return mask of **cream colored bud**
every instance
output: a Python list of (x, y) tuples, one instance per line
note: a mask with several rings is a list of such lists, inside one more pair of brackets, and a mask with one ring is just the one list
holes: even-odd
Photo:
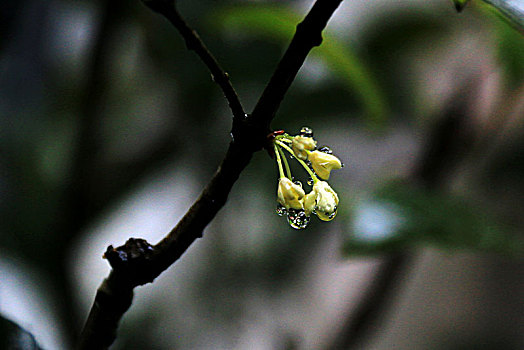
[(316, 205), (317, 195), (315, 191), (313, 190), (304, 197), (303, 203), (306, 216), (310, 216), (311, 214), (315, 209)]
[(309, 153), (309, 157), (308, 158), (315, 172), (320, 178), (325, 180), (329, 179), (330, 174), (331, 170), (336, 169), (340, 169), (342, 165), (339, 159), (335, 156), (322, 152), (318, 151), (314, 151)]
[(293, 136), (292, 147), (293, 151), (295, 155), (299, 158), (303, 160), (307, 160), (308, 156), (307, 151), (315, 150), (316, 146), (316, 141), (311, 137), (299, 136), (295, 136), (294, 138)]
[(329, 221), (333, 219), (336, 215), (337, 208), (339, 201), (337, 193), (331, 188), (327, 182), (323, 181), (318, 181), (313, 187), (313, 192), (317, 193), (316, 194), (316, 213), (319, 218), (324, 221)]
[(288, 178), (282, 177), (284, 178), (280, 178), (278, 187), (277, 196), (278, 196), (277, 201), (287, 209), (303, 209), (303, 201), (305, 193), (301, 186), (294, 183)]

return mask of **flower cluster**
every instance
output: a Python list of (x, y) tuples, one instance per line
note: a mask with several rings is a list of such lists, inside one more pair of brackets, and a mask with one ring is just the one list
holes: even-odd
[[(316, 214), (322, 221), (330, 221), (336, 216), (339, 199), (337, 194), (330, 186), (327, 181), (332, 170), (340, 169), (343, 165), (339, 159), (333, 155), (328, 147), (317, 148), (317, 143), (310, 128), (303, 127), (299, 135), (292, 136), (282, 131), (273, 133), (273, 144), (280, 175), (277, 193), (277, 213), (282, 216), (286, 215), (291, 226), (296, 229), (306, 228), (310, 220), (311, 214)], [(308, 184), (312, 185), (312, 189), (307, 195), (300, 182), (293, 180), (285, 152), (295, 159), (303, 166), (310, 176)]]

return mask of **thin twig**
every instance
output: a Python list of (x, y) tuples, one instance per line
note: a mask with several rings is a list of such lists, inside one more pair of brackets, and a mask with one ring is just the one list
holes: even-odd
[(216, 61), (195, 34), (181, 19), (170, 0), (144, 0), (149, 7), (167, 17), (181, 32), (190, 48), (198, 52), (221, 86), (234, 114), (233, 125), (234, 138), (219, 168), (198, 199), (172, 231), (160, 242), (155, 247), (140, 239), (131, 239), (123, 246), (118, 248), (108, 247), (105, 256), (109, 261), (113, 269), (98, 290), (94, 303), (81, 336), (79, 349), (104, 349), (110, 346), (116, 337), (119, 321), (130, 306), (132, 302), (134, 288), (151, 282), (177, 260), (197, 238), (201, 237), (204, 229), (226, 202), (229, 192), (243, 170), (249, 163), (254, 152), (263, 148), (269, 126), (286, 92), (311, 49), (321, 43), (321, 33), (327, 22), (342, 0), (318, 0), (302, 23), (297, 26), (297, 31), (289, 47), (278, 66), (254, 111), (252, 116), (246, 118), (235, 94), (231, 98), (230, 93), (234, 91), (227, 77), (222, 71)]
[(325, 0), (316, 2), (308, 14), (302, 22), (298, 24), (296, 32), (289, 46), (284, 54), (268, 84), (265, 88), (252, 113), (252, 120), (256, 124), (269, 130), (269, 124), (273, 118), (291, 84), (295, 78), (305, 59), (313, 47), (318, 46), (322, 43), (322, 31), (326, 25), (328, 20), (343, 0)]
[(246, 115), (238, 96), (229, 79), (229, 75), (223, 70), (218, 62), (200, 38), (195, 30), (191, 29), (180, 15), (176, 8), (174, 0), (142, 0), (143, 3), (154, 11), (159, 13), (166, 17), (174, 26), (185, 40), (187, 48), (195, 52), (208, 68), (212, 75), (214, 80), (222, 90), (235, 119), (242, 120)]

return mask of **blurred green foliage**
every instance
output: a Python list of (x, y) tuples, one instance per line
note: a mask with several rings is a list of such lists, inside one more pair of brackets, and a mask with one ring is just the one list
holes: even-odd
[(521, 29), (516, 28), (513, 22), (508, 21), (507, 17), (503, 16), (501, 13), (490, 6), (481, 6), (482, 11), (487, 17), (491, 19), (498, 46), (498, 55), (499, 61), (505, 72), (505, 76), (510, 88), (518, 88), (524, 79), (524, 22)]
[[(323, 34), (323, 43), (312, 51), (311, 55), (320, 57), (331, 71), (334, 77), (341, 80), (345, 87), (355, 95), (364, 109), (364, 121), (371, 127), (384, 127), (388, 112), (387, 102), (379, 85), (366, 65), (348, 42), (333, 34), (328, 27)], [(301, 20), (300, 16), (295, 10), (283, 5), (263, 5), (251, 6), (236, 6), (226, 7), (212, 17), (213, 22), (217, 27), (225, 28), (229, 31), (250, 35), (259, 38), (263, 38), (288, 43), (294, 34), (296, 26)]]
[(485, 205), (451, 195), (423, 189), (408, 183), (395, 181), (377, 190), (372, 200), (377, 205), (383, 205), (392, 208), (390, 215), (383, 215), (384, 229), (392, 231), (382, 235), (381, 239), (366, 239), (366, 232), (357, 232), (350, 230), (346, 237), (344, 251), (346, 255), (376, 254), (388, 251), (394, 251), (428, 245), (450, 250), (461, 249), (475, 250), (519, 256), (524, 252), (524, 242), (520, 236), (515, 236), (515, 229), (503, 223), (487, 211)]
[(499, 11), (504, 17), (509, 19), (512, 23), (524, 30), (524, 3), (520, 0), (482, 0), (491, 5)]

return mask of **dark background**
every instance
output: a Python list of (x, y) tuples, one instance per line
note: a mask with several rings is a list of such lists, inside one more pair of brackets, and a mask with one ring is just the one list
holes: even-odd
[[(305, 124), (313, 129), (320, 145), (328, 144), (346, 167), (331, 174), (330, 183), (340, 196), (339, 216), (328, 224), (314, 218), (306, 230), (296, 231), (275, 214), (277, 174), (275, 161), (260, 151), (235, 185), (228, 203), (189, 251), (153, 284), (137, 289), (134, 307), (125, 315), (114, 349), (320, 349), (350, 345), (345, 327), (360, 301), (373, 287), (374, 274), (386, 258), (400, 253), (404, 261), (386, 289), (387, 307), (377, 304), (375, 319), (360, 347), (368, 349), (520, 349), (524, 347), (522, 244), (524, 201), (524, 43), (522, 32), (480, 1), (474, 1), (459, 15), (447, 0), (415, 1), (344, 1), (328, 25), (323, 46), (313, 50), (283, 102), (272, 127), (296, 134)], [(33, 334), (43, 349), (67, 349), (82, 326), (98, 286), (110, 270), (102, 255), (108, 245), (121, 245), (130, 237), (142, 237), (154, 244), (173, 227), (195, 199), (220, 162), (230, 140), (231, 115), (223, 96), (204, 66), (165, 19), (135, 1), (24, 1), (3, 1), (0, 5), (0, 314)], [(311, 1), (201, 1), (179, 1), (180, 12), (200, 35), (228, 73), (247, 111), (252, 109)]]

